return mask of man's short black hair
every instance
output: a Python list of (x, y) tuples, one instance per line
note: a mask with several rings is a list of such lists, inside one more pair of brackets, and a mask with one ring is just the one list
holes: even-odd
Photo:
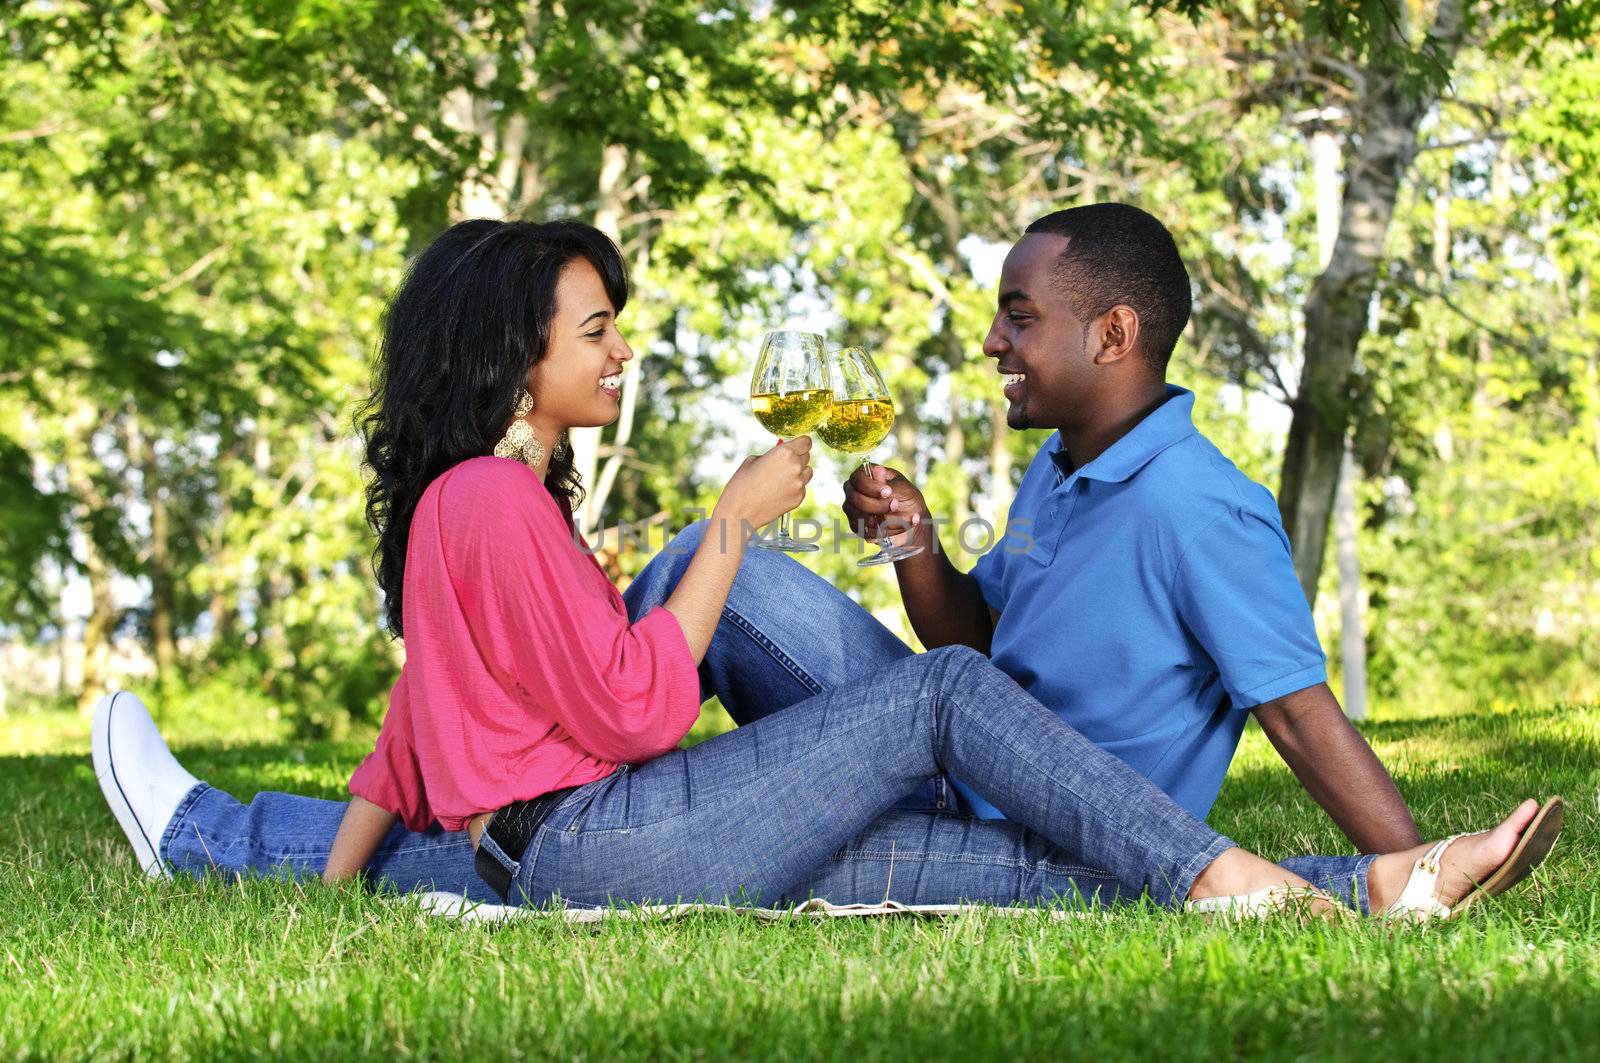
[(1069, 240), (1055, 267), (1055, 276), (1074, 314), (1083, 322), (1092, 321), (1118, 304), (1126, 304), (1139, 315), (1142, 356), (1157, 370), (1163, 372), (1193, 309), (1190, 280), (1172, 235), (1156, 217), (1136, 207), (1118, 203), (1097, 203), (1054, 212), (1031, 223), (1025, 232), (1057, 234)]

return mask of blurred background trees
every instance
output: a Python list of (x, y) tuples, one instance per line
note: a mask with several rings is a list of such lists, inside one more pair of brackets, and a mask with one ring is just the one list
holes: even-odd
[[(898, 394), (899, 423), (880, 459), (917, 473), (941, 513), (999, 524), (1040, 433), (1008, 433), (993, 368), (981, 355), (1000, 255), (1034, 216), (1104, 198), (1139, 203), (1169, 223), (1192, 269), (1198, 309), (1170, 377), (1197, 392), (1200, 427), (1280, 497), (1325, 639), (1362, 667), (1377, 712), (1400, 713), (1600, 696), (1600, 319), (1591, 275), (1600, 229), (1600, 66), (1592, 57), (1596, 5), (1474, 2), (1002, 3), (995, 0), (701, 5), (674, 0), (418, 4), (125, 2), (7, 4), (0, 27), (0, 507), (0, 633), (9, 702), (92, 701), (109, 683), (146, 682), (228, 712), (278, 714), (313, 732), (379, 716), (401, 655), (381, 632), (349, 410), (363, 392), (383, 304), (410, 255), (459, 217), (583, 217), (614, 236), (632, 266), (636, 291), (624, 321), (636, 351), (618, 424), (575, 440), (591, 495), (582, 520), (591, 533), (653, 518), (675, 529), (712, 498), (737, 455), (765, 443), (741, 401), (756, 340), (768, 326), (802, 319), (874, 350)], [(853, 550), (808, 561), (896, 624), (892, 574), (856, 570)], [(845, 463), (825, 458), (805, 514), (831, 523)], [(1342, 469), (1349, 510), (1342, 596), (1330, 528)], [(646, 560), (630, 549), (605, 558), (623, 579)]]

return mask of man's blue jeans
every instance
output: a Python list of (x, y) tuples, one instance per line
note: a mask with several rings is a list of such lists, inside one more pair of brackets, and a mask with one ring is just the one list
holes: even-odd
[[(923, 777), (932, 776), (899, 802), (874, 797), (883, 813), (861, 819), (861, 828), (804, 857), (816, 860), (809, 873), (780, 884), (786, 870), (761, 878), (769, 899), (820, 896), (839, 903), (892, 899), (907, 903), (945, 903), (958, 900), (1021, 901), (1076, 895), (1104, 900), (1131, 887), (1126, 864), (1057, 846), (1017, 822), (975, 820), (959, 813), (936, 756)], [(788, 557), (761, 550), (748, 550), (701, 671), (703, 695), (716, 694), (741, 726), (835, 688), (864, 684), (836, 700), (829, 726), (845, 728), (886, 713), (898, 697), (872, 680), (892, 670), (931, 698), (926, 673), (935, 662), (894, 664), (913, 655), (908, 647), (841, 591)], [(162, 853), (178, 870), (319, 873), (346, 805), (286, 794), (260, 794), (247, 806), (202, 783), (186, 797), (163, 838)], [(475, 872), (467, 835), (394, 829), (368, 868), (371, 875), (402, 891), (429, 887), (494, 900)], [(834, 804), (857, 805), (848, 794), (821, 800), (823, 791), (806, 785), (819, 768), (804, 756), (803, 744), (761, 762), (762, 779), (749, 790), (786, 794), (804, 813), (795, 830), (844, 813)], [(631, 615), (637, 618), (666, 600), (687, 565), (704, 527), (698, 524), (673, 540), (624, 593)], [(579, 791), (595, 797), (594, 817), (587, 802), (566, 801), (546, 825), (583, 835), (605, 820), (609, 803), (597, 800), (600, 788), (625, 794), (665, 773), (668, 765), (652, 762)], [(1296, 857), (1284, 866), (1364, 908), (1369, 857)], [(533, 894), (542, 889), (539, 877), (567, 878), (544, 869), (564, 848), (540, 846), (538, 859), (524, 858), (519, 884)], [(1193, 820), (1162, 796), (1141, 809), (1147, 819), (1165, 818), (1178, 823), (1140, 823), (1138, 833)], [(697, 807), (711, 836), (719, 836), (714, 806)], [(605, 873), (618, 879), (626, 858), (622, 862)], [(910, 741), (901, 720), (900, 743)], [(757, 742), (766, 728), (750, 729)]]

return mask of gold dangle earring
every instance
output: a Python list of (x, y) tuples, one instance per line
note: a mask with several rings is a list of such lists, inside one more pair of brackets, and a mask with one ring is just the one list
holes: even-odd
[(531, 427), (524, 418), (533, 410), (533, 399), (530, 392), (525, 388), (520, 390), (512, 421), (505, 435), (496, 445), (493, 451), (494, 456), (520, 461), (534, 469), (543, 463), (547, 451), (534, 434)]

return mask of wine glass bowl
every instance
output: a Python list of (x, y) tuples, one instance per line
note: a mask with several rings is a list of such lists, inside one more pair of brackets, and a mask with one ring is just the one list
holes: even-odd
[[(823, 337), (819, 334), (794, 330), (774, 330), (764, 336), (750, 384), (750, 402), (752, 413), (763, 426), (782, 440), (812, 431), (828, 418), (834, 401)], [(754, 546), (794, 553), (816, 551), (818, 546), (794, 540), (789, 533), (788, 514), (783, 514), (778, 533), (772, 540), (755, 539)]]
[[(871, 468), (867, 456), (881, 444), (892, 428), (895, 417), (892, 395), (868, 352), (858, 347), (849, 347), (829, 352), (827, 362), (832, 392), (832, 406), (828, 417), (817, 428), (818, 437), (831, 448), (860, 458), (860, 469)], [(920, 553), (924, 548), (907, 544), (897, 546), (885, 535), (878, 540), (879, 552), (862, 558), (856, 563), (861, 566), (881, 565)]]

